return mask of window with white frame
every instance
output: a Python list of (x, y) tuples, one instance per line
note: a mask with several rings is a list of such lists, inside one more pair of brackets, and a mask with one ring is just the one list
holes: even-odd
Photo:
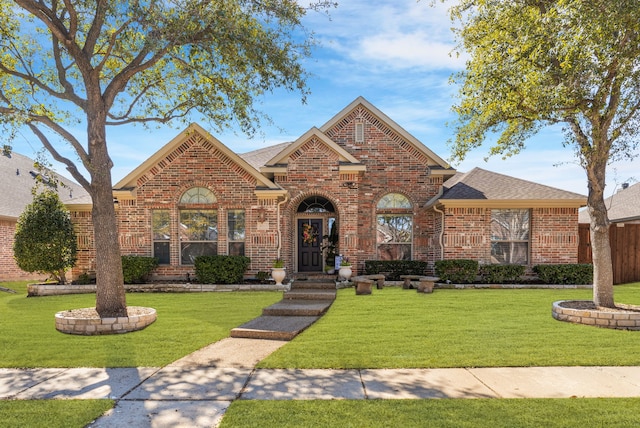
[(502, 264), (528, 264), (529, 260), (530, 236), (530, 209), (495, 209), (491, 211), (491, 262)]
[(413, 212), (413, 205), (406, 196), (398, 193), (390, 193), (381, 198), (377, 205), (377, 211), (376, 215), (377, 223), (377, 258), (380, 260), (411, 260), (412, 250)]
[(180, 256), (181, 264), (188, 265), (194, 264), (196, 257), (203, 255), (217, 255), (218, 228), (217, 209), (210, 208), (216, 201), (215, 195), (208, 189), (201, 187), (195, 187), (186, 191), (182, 196), (179, 203), (179, 222)]
[(227, 211), (228, 227), (228, 254), (232, 255), (245, 256), (245, 210), (239, 209), (236, 209)]

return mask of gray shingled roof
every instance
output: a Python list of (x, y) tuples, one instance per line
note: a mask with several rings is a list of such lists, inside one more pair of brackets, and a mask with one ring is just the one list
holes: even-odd
[[(12, 153), (10, 156), (0, 155), (0, 183), (2, 183), (2, 190), (0, 193), (0, 217), (17, 219), (24, 210), (27, 205), (32, 202), (33, 198), (31, 191), (36, 181), (33, 174), (37, 173), (33, 160), (27, 157), (17, 153)], [(63, 203), (90, 203), (91, 201), (87, 193), (81, 186), (74, 182), (58, 175), (58, 179), (68, 187), (63, 187), (59, 186), (58, 193)]]
[(258, 170), (262, 167), (266, 165), (266, 163), (278, 154), (292, 143), (290, 142), (282, 143), (237, 155), (240, 157), (252, 166)]
[[(636, 220), (640, 220), (640, 183), (637, 183), (625, 189), (621, 189), (611, 196), (605, 199), (605, 204), (607, 207), (607, 214), (611, 222), (620, 222)], [(579, 214), (579, 223), (590, 223), (590, 218), (589, 213), (585, 210), (581, 210)]]
[(571, 192), (489, 171), (479, 168), (475, 168), (466, 173), (458, 173), (444, 183), (443, 195), (438, 199), (445, 200), (573, 200), (586, 198), (586, 196)]

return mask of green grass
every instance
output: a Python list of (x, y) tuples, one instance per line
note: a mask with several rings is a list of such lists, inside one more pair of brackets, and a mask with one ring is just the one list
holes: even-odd
[(538, 428), (545, 427), (636, 427), (640, 420), (638, 413), (640, 398), (626, 399), (531, 399), (415, 400), (368, 400), (306, 401), (236, 401), (231, 404), (222, 421), (220, 428), (249, 427), (306, 427), (449, 427), (453, 428), (480, 427)]
[(94, 420), (114, 405), (113, 400), (26, 400), (10, 401), (0, 400), (0, 428), (28, 427), (33, 428), (81, 428)]
[[(397, 288), (386, 288), (368, 296), (355, 296), (352, 289), (342, 290), (332, 308), (319, 322), (261, 363), (260, 367), (313, 368), (457, 367), (553, 365), (640, 365), (640, 332), (617, 331), (559, 322), (551, 319), (551, 303), (559, 299), (591, 299), (591, 290), (436, 290), (431, 296)], [(53, 314), (61, 310), (95, 306), (94, 295), (27, 298), (25, 283), (1, 283), (5, 287), (16, 289), (20, 294), (0, 293), (0, 367), (105, 367), (162, 366), (227, 335), (230, 329), (258, 315), (262, 308), (280, 299), (279, 292), (169, 294), (128, 294), (128, 305), (155, 307), (158, 311), (158, 320), (145, 330), (124, 335), (87, 337), (66, 335), (55, 331)], [(408, 427), (564, 427), (568, 426), (611, 427), (638, 426), (640, 399), (630, 399), (424, 400), (234, 401), (223, 418), (222, 427), (304, 426), (377, 427), (399, 426)], [(113, 406), (112, 400), (0, 401), (0, 427), (82, 427)], [(616, 287), (616, 301), (640, 305), (640, 283)]]
[(282, 292), (175, 293), (132, 293), (127, 295), (127, 304), (133, 306), (146, 306), (156, 308), (158, 316), (157, 321), (142, 331), (119, 335), (95, 336), (66, 335), (55, 330), (54, 313), (63, 310), (95, 306), (95, 294), (26, 298), (26, 282), (16, 283), (2, 283), (2, 287), (15, 289), (19, 294), (0, 292), (0, 367), (154, 367), (163, 366), (207, 345), (228, 336), (231, 329), (259, 315), (263, 308), (281, 299)]
[[(513, 290), (486, 289), (450, 290), (437, 290), (432, 294), (419, 294), (412, 290), (389, 287), (382, 290), (374, 290), (371, 296), (356, 296), (353, 289), (340, 290), (337, 299), (325, 316), (305, 332), (261, 362), (258, 367), (267, 368), (422, 368), (443, 367), (640, 365), (640, 332), (606, 329), (555, 321), (551, 315), (552, 302), (567, 299), (592, 299), (592, 290), (543, 290), (539, 289)], [(632, 304), (640, 304), (640, 283), (615, 287), (616, 301)]]

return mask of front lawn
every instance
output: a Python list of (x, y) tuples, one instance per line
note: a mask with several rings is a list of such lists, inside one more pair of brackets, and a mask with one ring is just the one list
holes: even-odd
[(14, 428), (18, 427), (41, 428), (82, 428), (113, 407), (113, 400), (0, 400), (0, 428)]
[(2, 283), (1, 286), (17, 290), (17, 295), (0, 291), (0, 367), (10, 368), (55, 367), (154, 367), (163, 366), (207, 345), (228, 336), (231, 329), (259, 315), (263, 308), (281, 299), (283, 292), (165, 293), (127, 293), (127, 304), (133, 306), (146, 306), (156, 308), (158, 316), (156, 322), (141, 331), (119, 335), (97, 336), (80, 336), (63, 334), (55, 330), (54, 315), (57, 311), (95, 306), (95, 294), (42, 297), (26, 297), (26, 282), (14, 283)]
[(628, 427), (637, 426), (639, 421), (637, 410), (640, 405), (640, 398), (625, 399), (455, 399), (433, 400), (347, 400), (325, 401), (236, 401), (231, 404), (222, 421), (220, 428), (277, 427), (281, 428), (314, 427), (422, 427), (455, 428), (488, 427), (498, 428), (581, 427)]
[[(556, 321), (551, 316), (552, 301), (571, 299), (592, 299), (592, 291), (583, 289), (545, 290), (540, 289), (504, 290), (499, 289), (435, 290), (433, 294), (419, 294), (414, 290), (405, 290), (395, 287), (388, 287), (382, 290), (374, 290), (371, 296), (356, 296), (353, 289), (340, 290), (337, 299), (326, 315), (309, 329), (260, 363), (261, 368), (424, 368), (447, 367), (640, 365), (640, 331), (624, 331), (599, 328)], [(616, 302), (640, 305), (640, 282), (615, 287)]]

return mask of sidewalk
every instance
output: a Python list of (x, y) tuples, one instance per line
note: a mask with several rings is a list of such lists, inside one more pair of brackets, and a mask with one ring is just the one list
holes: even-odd
[(81, 368), (59, 369), (0, 369), (0, 399), (115, 399), (118, 403), (113, 410), (93, 423), (90, 427), (137, 427), (170, 426), (209, 427), (217, 425), (231, 402), (238, 399), (276, 400), (335, 399), (540, 398), (601, 397), (640, 397), (640, 367), (541, 367), (517, 368), (392, 369), (330, 370), (254, 369), (255, 364), (287, 342), (252, 339), (226, 338), (163, 368)]

